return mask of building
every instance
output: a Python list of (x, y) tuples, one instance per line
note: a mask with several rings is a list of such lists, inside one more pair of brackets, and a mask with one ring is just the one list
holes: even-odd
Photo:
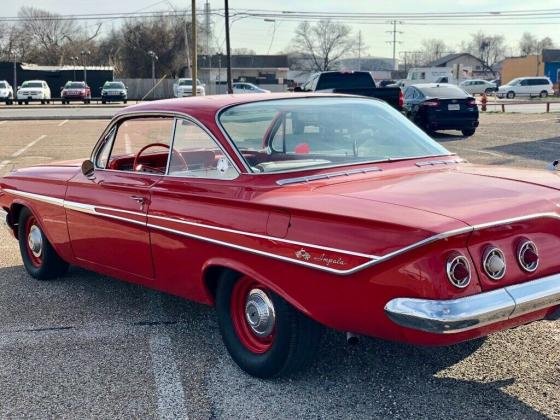
[[(289, 68), (287, 55), (232, 55), (231, 60), (232, 78), (233, 82), (242, 81), (252, 83), (273, 91), (282, 91), (287, 90), (285, 86), (287, 82)], [(198, 55), (198, 78), (207, 84), (207, 93), (225, 93), (227, 80), (226, 56), (222, 54), (216, 54), (214, 55)]]
[[(84, 71), (84, 66), (42, 66), (17, 62), (16, 65), (16, 76), (17, 82), (15, 88), (27, 80), (42, 80), (46, 81), (50, 88), (52, 98), (60, 97), (60, 92), (65, 83), (72, 80), (83, 81), (85, 76), (92, 91), (92, 96), (100, 96), (100, 90), (104, 82), (108, 80), (113, 80), (113, 67), (87, 66)], [(14, 62), (0, 62), (0, 80), (5, 80), (14, 85)]]
[(449, 67), (455, 69), (454, 74), (465, 74), (473, 78), (492, 78), (494, 75), (491, 69), (490, 70), (481, 59), (469, 53), (454, 53), (443, 56), (438, 59), (428, 63), (423, 67)]
[(503, 60), (501, 67), (501, 83), (505, 84), (518, 77), (537, 76), (544, 76), (544, 66), (540, 55), (526, 55), (528, 56), (512, 57), (508, 57)]
[(558, 86), (560, 83), (560, 49), (544, 49), (542, 52), (542, 61), (544, 64), (544, 75), (550, 78), (551, 81)]

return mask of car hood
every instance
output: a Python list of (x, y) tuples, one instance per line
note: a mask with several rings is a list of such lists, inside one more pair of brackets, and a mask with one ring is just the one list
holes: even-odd
[(553, 172), (516, 169), (505, 169), (472, 165), (457, 165), (456, 169), (421, 168), (394, 172), (386, 171), (355, 182), (342, 182), (317, 188), (319, 192), (365, 201), (390, 204), (424, 211), (454, 219), (469, 225), (477, 225), (536, 213), (555, 212), (560, 209), (560, 176)]

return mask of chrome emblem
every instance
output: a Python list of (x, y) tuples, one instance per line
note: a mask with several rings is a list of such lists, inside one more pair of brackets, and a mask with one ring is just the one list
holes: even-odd
[(310, 260), (311, 256), (306, 250), (302, 248), (299, 251), (295, 252), (295, 256), (299, 259), (301, 260), (308, 261)]
[(506, 265), (505, 258), (503, 252), (499, 249), (495, 247), (489, 247), (484, 251), (483, 262), (483, 266), (484, 270), (490, 279), (495, 280), (499, 280), (503, 278), (505, 274), (506, 270)]

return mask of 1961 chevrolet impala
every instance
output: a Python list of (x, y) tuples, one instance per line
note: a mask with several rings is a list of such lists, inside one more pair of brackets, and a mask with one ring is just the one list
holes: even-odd
[(61, 276), (71, 264), (215, 306), (224, 343), (238, 365), (253, 376), (272, 377), (301, 369), (314, 360), (323, 326), (346, 332), (423, 345), (449, 345), (545, 318), (557, 318), (560, 299), (560, 177), (557, 172), (473, 166), (444, 149), (392, 108), (378, 100), (338, 95), (302, 94), (273, 94), (257, 98), (253, 95), (205, 97), (159, 101), (130, 107), (113, 118), (86, 162), (65, 162), (16, 170), (0, 180), (0, 201), (9, 228), (19, 241), (23, 263), (30, 275), (41, 280)]

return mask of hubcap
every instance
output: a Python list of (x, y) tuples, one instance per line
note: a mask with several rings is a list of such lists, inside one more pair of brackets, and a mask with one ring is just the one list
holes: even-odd
[(28, 239), (28, 245), (31, 252), (35, 257), (40, 257), (42, 253), (42, 235), (40, 229), (36, 225), (32, 225), (29, 230)]
[(245, 314), (247, 322), (254, 334), (260, 337), (267, 337), (272, 333), (275, 323), (275, 313), (273, 304), (267, 295), (261, 289), (253, 289), (248, 293), (245, 309)]

